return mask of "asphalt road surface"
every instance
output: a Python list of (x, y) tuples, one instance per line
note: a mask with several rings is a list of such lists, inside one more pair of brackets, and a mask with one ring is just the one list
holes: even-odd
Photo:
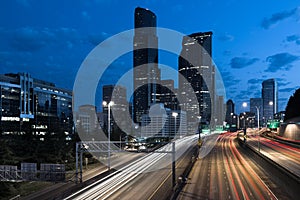
[[(255, 164), (238, 150), (238, 145), (235, 139), (236, 137), (236, 133), (225, 133), (214, 138), (210, 139), (208, 144), (204, 144), (204, 149), (205, 153), (200, 152), (200, 156), (190, 174), (187, 183), (180, 194), (177, 199), (245, 199), (249, 200), (258, 199), (277, 199), (267, 184), (262, 180), (258, 174), (264, 174), (261, 168), (255, 167)], [(206, 149), (210, 149), (209, 154)]]

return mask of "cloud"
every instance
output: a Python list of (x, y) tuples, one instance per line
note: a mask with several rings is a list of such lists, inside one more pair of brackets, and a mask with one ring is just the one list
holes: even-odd
[(287, 42), (294, 42), (298, 45), (300, 45), (300, 36), (295, 34), (293, 35), (287, 36), (286, 39)]
[(229, 89), (229, 87), (237, 85), (241, 80), (236, 79), (230, 72), (226, 71), (225, 71), (221, 73), (222, 78), (227, 89), (228, 87)]
[(287, 80), (283, 78), (276, 78), (277, 83), (278, 87), (283, 87), (288, 85), (292, 82), (287, 82)]
[(254, 79), (250, 79), (248, 80), (248, 84), (261, 84), (264, 80), (265, 79), (260, 79), (252, 78)]
[(288, 92), (288, 93), (296, 90), (296, 88), (292, 87), (288, 88), (285, 88), (277, 90), (280, 92)]
[(230, 64), (231, 68), (239, 69), (242, 68), (246, 67), (253, 64), (259, 60), (258, 58), (254, 58), (238, 57), (234, 57), (233, 59), (232, 57)]
[(74, 44), (86, 40), (83, 36), (81, 36), (77, 30), (72, 28), (64, 27), (54, 29), (44, 28), (40, 29), (31, 27), (23, 27), (18, 29), (10, 30), (0, 30), (2, 38), (9, 43), (10, 47), (17, 51), (26, 52), (34, 52), (51, 45), (59, 46), (60, 49), (63, 45), (68, 48), (72, 48)]
[(229, 41), (233, 41), (234, 39), (234, 37), (233, 36), (228, 34), (223, 34), (225, 35), (221, 35), (217, 38), (221, 41), (226, 41), (224, 42)]
[(21, 28), (14, 31), (12, 35), (11, 42), (11, 46), (15, 49), (21, 51), (35, 51), (40, 49), (44, 46), (46, 46), (48, 41), (52, 39), (51, 38), (46, 32), (43, 32), (27, 27), (23, 28)]
[(231, 55), (231, 51), (229, 50), (225, 50), (224, 52), (223, 50), (223, 55), (226, 56), (230, 56)]
[(266, 58), (266, 61), (270, 63), (269, 64), (268, 68), (264, 71), (269, 72), (276, 72), (279, 70), (283, 70), (287, 71), (292, 67), (291, 63), (292, 63), (300, 58), (299, 56), (297, 56), (287, 53), (280, 53), (273, 55)]
[(247, 90), (241, 90), (243, 91), (239, 91), (241, 92), (238, 94), (236, 99), (250, 99), (248, 98), (253, 95), (251, 94), (255, 91)]
[(297, 14), (298, 10), (298, 8), (295, 8), (291, 10), (288, 10), (280, 12), (274, 14), (270, 17), (268, 18), (264, 18), (262, 22), (261, 23), (261, 27), (265, 29), (268, 29), (273, 25), (283, 20), (293, 16)]

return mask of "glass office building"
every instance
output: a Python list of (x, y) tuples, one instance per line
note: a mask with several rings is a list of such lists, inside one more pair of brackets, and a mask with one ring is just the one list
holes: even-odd
[(58, 88), (52, 83), (32, 78), (30, 74), (26, 73), (20, 73), (16, 74), (8, 74), (0, 75), (0, 93), (1, 97), (0, 104), (0, 130), (2, 134), (21, 134), (30, 133), (38, 135), (43, 135), (47, 133), (56, 134), (61, 132), (67, 135), (72, 133), (73, 129), (72, 102), (72, 92), (64, 89)]

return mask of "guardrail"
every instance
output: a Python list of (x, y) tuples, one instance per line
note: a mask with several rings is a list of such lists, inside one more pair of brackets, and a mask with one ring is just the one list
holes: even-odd
[[(247, 149), (251, 150), (247, 152), (249, 152), (254, 161), (264, 169), (265, 169), (273, 176), (268, 177), (275, 182), (277, 184), (282, 186), (285, 191), (289, 194), (297, 199), (300, 195), (300, 177), (295, 174), (288, 169), (282, 166), (265, 155), (255, 149), (250, 145), (247, 144), (242, 138), (243, 137), (238, 137), (238, 142), (240, 146), (247, 150)], [(284, 182), (284, 184), (281, 183)]]

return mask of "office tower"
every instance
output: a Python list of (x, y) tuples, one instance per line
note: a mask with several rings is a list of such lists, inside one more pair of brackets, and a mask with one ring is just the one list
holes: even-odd
[(172, 110), (177, 110), (178, 108), (178, 102), (176, 97), (177, 93), (177, 89), (174, 88), (174, 80), (161, 80), (160, 83), (157, 88), (158, 90), (158, 98), (156, 99), (160, 100), (158, 101), (164, 104), (165, 108), (168, 108)]
[[(112, 100), (113, 104), (111, 106), (111, 114), (110, 119), (112, 127), (112, 133), (116, 132), (120, 133), (122, 128), (118, 126), (124, 126), (123, 122), (126, 123), (126, 121), (125, 120), (128, 112), (127, 91), (125, 87), (118, 85), (104, 85), (103, 88), (102, 98), (102, 102), (106, 102), (103, 105), (103, 122), (102, 122), (104, 130), (107, 130), (108, 126), (108, 105)], [(116, 114), (119, 116), (114, 117), (114, 114)], [(116, 124), (116, 119), (118, 119), (117, 123)], [(113, 133), (112, 136), (116, 136)]]
[(134, 34), (133, 55), (134, 77), (133, 113), (133, 118), (135, 122), (141, 122), (141, 116), (148, 113), (149, 107), (157, 101), (157, 84), (160, 80), (160, 71), (158, 67), (158, 40), (156, 32), (156, 15), (148, 9), (138, 7), (135, 9), (134, 20), (135, 29)]
[(223, 96), (219, 96), (217, 95), (215, 99), (216, 99), (216, 103), (215, 101), (216, 108), (219, 108), (215, 111), (218, 111), (215, 113), (214, 120), (214, 127), (213, 125), (214, 129), (216, 126), (221, 126), (223, 125), (223, 121), (225, 117), (225, 109), (224, 98)]
[[(250, 111), (251, 113), (255, 113), (255, 124), (257, 127), (258, 123), (258, 117), (259, 119), (260, 125), (261, 125), (263, 114), (263, 107), (262, 98), (250, 98)], [(259, 112), (259, 117), (258, 115)]]
[(71, 134), (73, 127), (72, 100), (72, 91), (67, 90), (56, 87), (54, 83), (52, 83), (34, 78), (28, 73), (19, 73), (17, 74), (6, 74), (0, 75), (0, 132), (7, 134), (20, 134), (29, 133), (39, 135), (41, 135), (40, 141), (44, 140), (43, 135), (47, 133), (56, 134), (60, 133)]
[[(180, 94), (184, 102), (180, 102), (181, 109), (185, 110), (187, 113), (188, 128), (193, 127), (193, 123), (197, 123), (199, 116), (202, 123), (209, 124), (213, 113), (213, 109), (212, 105), (214, 102), (214, 94), (210, 94), (213, 90), (214, 84), (214, 71), (212, 65), (212, 32), (201, 32), (199, 33), (195, 33), (184, 37), (182, 43), (182, 48), (178, 63), (179, 77), (179, 96)], [(196, 94), (197, 102), (191, 100), (191, 94)]]
[(275, 113), (277, 113), (278, 103), (278, 94), (277, 83), (275, 79), (269, 79), (262, 82), (262, 96), (263, 114), (263, 122), (266, 123), (268, 119), (273, 119)]
[(234, 109), (234, 105), (235, 106), (233, 101), (230, 99), (226, 102), (226, 114), (225, 121), (229, 124), (231, 125), (233, 121), (233, 117), (235, 113)]

